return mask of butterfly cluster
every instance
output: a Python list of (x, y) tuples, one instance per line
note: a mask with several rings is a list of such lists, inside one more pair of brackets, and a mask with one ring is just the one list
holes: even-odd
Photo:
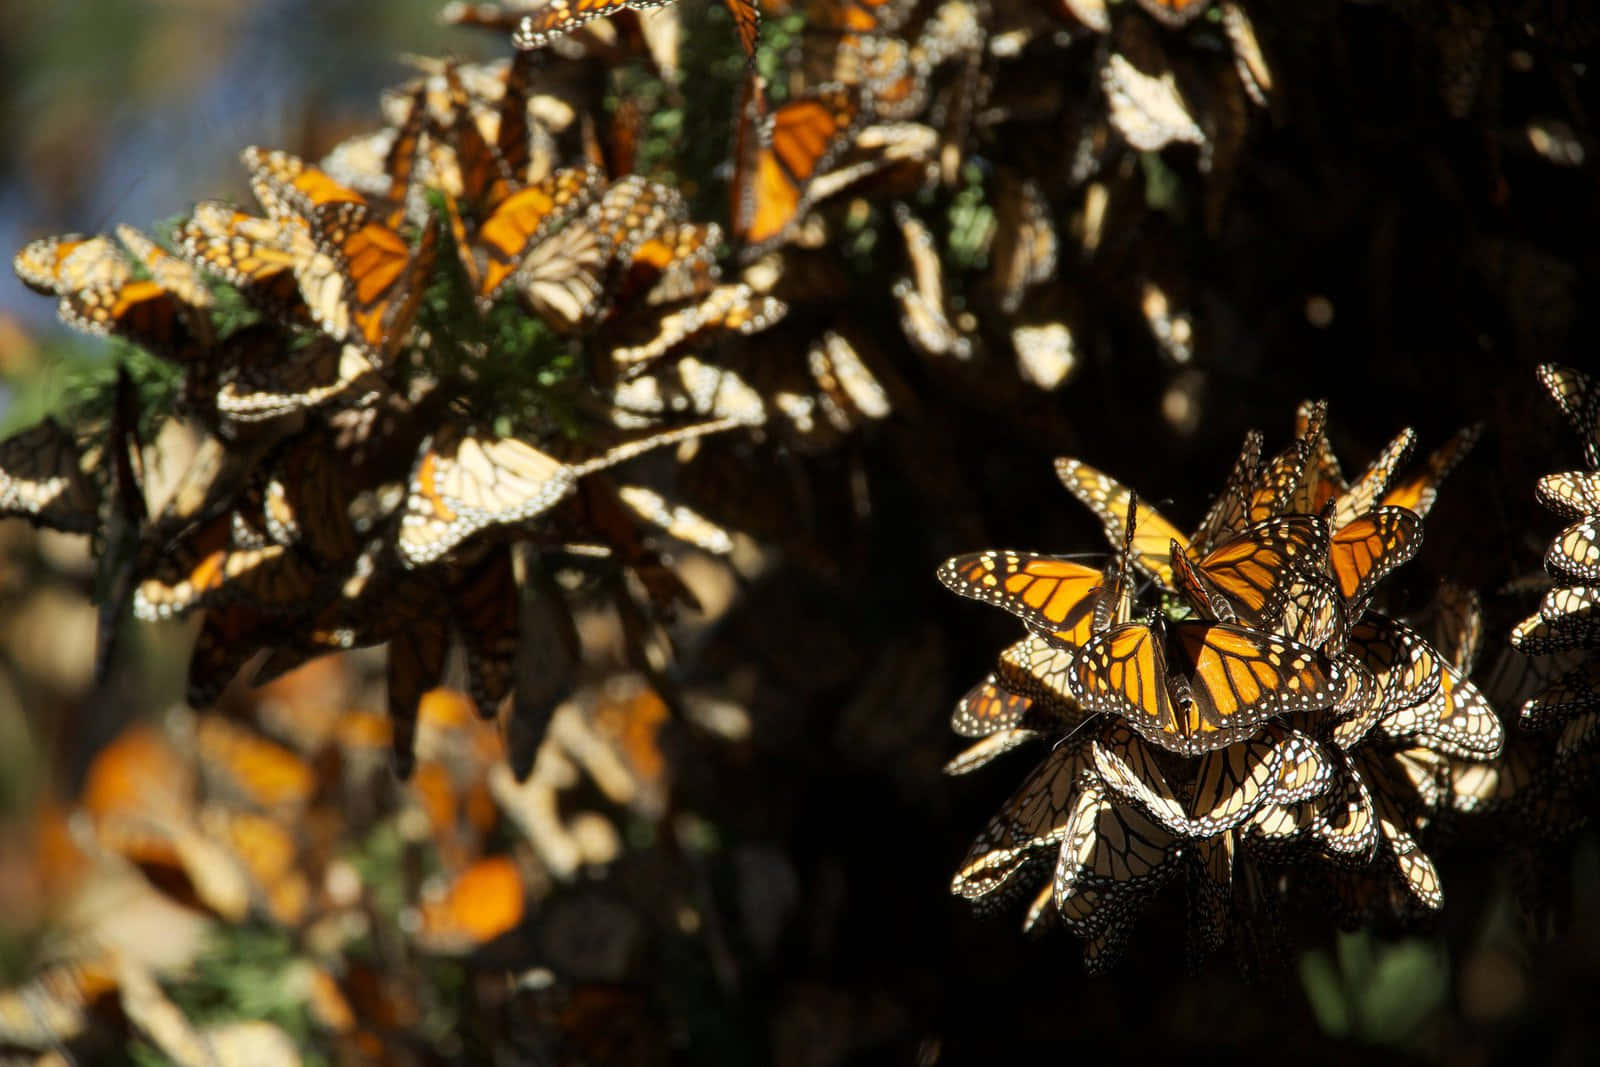
[[(175, 1064), (294, 1063), (297, 1042), (276, 1022), (200, 1024), (179, 1006), (209, 951), (194, 933), (257, 938), (273, 946), (274, 1018), (301, 1020), (338, 1057), (371, 1062), (411, 1062), (404, 1031), (419, 1014), (461, 1010), (439, 995), (436, 970), (447, 961), (475, 958), (534, 971), (536, 961), (557, 966), (566, 978), (516, 995), (507, 1011), (546, 1011), (590, 992), (578, 977), (604, 969), (587, 947), (555, 945), (541, 928), (540, 909), (583, 871), (600, 871), (625, 851), (614, 812), (653, 825), (664, 815), (670, 783), (660, 742), (668, 710), (638, 675), (613, 674), (560, 705), (529, 780), (512, 779), (497, 730), (477, 718), (467, 693), (433, 690), (421, 703), (417, 768), (410, 783), (396, 783), (387, 771), (390, 723), (367, 706), (348, 656), (265, 687), (236, 714), (174, 712), (161, 727), (135, 723), (98, 752), (75, 799), (42, 809), (38, 863), (51, 888), (62, 947), (27, 982), (0, 992), (0, 1044), (13, 1048), (66, 1048), (91, 1059), (126, 1032), (152, 1045)], [(557, 1011), (537, 1040), (554, 1046), (594, 1039), (591, 1025), (561, 1020)], [(169, 936), (157, 946), (138, 935), (139, 914), (163, 915)], [(562, 803), (582, 783), (597, 789), (603, 805)], [(78, 907), (109, 893), (119, 894), (116, 910)]]
[[(574, 550), (600, 559), (613, 587), (626, 576), (663, 615), (692, 596), (661, 559), (650, 530), (726, 553), (730, 536), (670, 498), (671, 464), (653, 482), (625, 480), (610, 469), (644, 454), (766, 421), (766, 402), (734, 372), (710, 359), (719, 339), (756, 333), (783, 317), (783, 302), (718, 275), (719, 226), (692, 221), (677, 189), (636, 174), (615, 174), (582, 150), (579, 121), (528, 53), (483, 67), (428, 62), (423, 75), (384, 97), (391, 126), (344, 142), (319, 164), (260, 147), (242, 153), (256, 207), (204, 200), (174, 228), (168, 246), (124, 226), (113, 236), (46, 238), (19, 251), (14, 267), (28, 286), (57, 297), (65, 323), (126, 341), (163, 361), (175, 377), (173, 410), (140, 411), (140, 394), (125, 381), (108, 420), (43, 423), (0, 443), (0, 512), (103, 540), (108, 638), (126, 600), (145, 621), (203, 615), (187, 682), (192, 704), (208, 705), (255, 655), (271, 653), (252, 677), (259, 684), (328, 651), (387, 644), (397, 767), (408, 770), (415, 710), (422, 694), (440, 682), (453, 644), (463, 649), (472, 697), (487, 718), (512, 694), (520, 645), (562, 639), (524, 625), (530, 602), (554, 596), (547, 557)], [(146, 505), (140, 428), (175, 416), (204, 436), (193, 461), (159, 511)], [(523, 774), (550, 699), (517, 699)]]
[(1539, 379), (1578, 434), (1585, 468), (1541, 476), (1534, 489), (1537, 501), (1569, 523), (1550, 544), (1543, 560), (1548, 580), (1537, 610), (1514, 626), (1502, 666), (1506, 702), (1520, 711), (1520, 722), (1527, 730), (1508, 753), (1489, 799), (1537, 839), (1563, 837), (1584, 823), (1596, 768), (1594, 736), (1600, 700), (1600, 629), (1596, 625), (1596, 607), (1600, 599), (1600, 461), (1600, 391), (1590, 376), (1572, 367), (1547, 363), (1538, 368)]
[(1027, 927), (1058, 921), (1083, 940), (1091, 970), (1113, 963), (1139, 909), (1158, 888), (1182, 871), (1190, 877), (1192, 947), (1202, 954), (1262, 922), (1277, 904), (1281, 866), (1311, 865), (1353, 921), (1381, 908), (1415, 915), (1439, 908), (1444, 891), (1417, 837), (1456, 798), (1457, 781), (1500, 753), (1504, 733), (1493, 709), (1469, 678), (1483, 626), (1473, 597), (1458, 597), (1411, 624), (1382, 611), (1381, 580), (1416, 554), (1438, 484), (1475, 438), (1465, 430), (1409, 475), (1399, 473), (1416, 435), (1404, 430), (1358, 477), (1347, 481), (1326, 440), (1324, 403), (1302, 405), (1295, 439), (1277, 456), (1262, 457), (1260, 434), (1250, 434), (1226, 485), (1192, 535), (1186, 535), (1117, 481), (1074, 458), (1056, 461), (1061, 482), (1099, 517), (1120, 553), (1106, 569), (1023, 551), (987, 551), (949, 559), (938, 575), (955, 593), (1002, 607), (1027, 623), (1029, 635), (1003, 652), (996, 669), (961, 700), (951, 721), (957, 734), (980, 739), (946, 769), (965, 774), (1021, 743), (1042, 738), (1052, 749), (975, 841), (953, 883), (954, 892), (989, 910), (1030, 894)]

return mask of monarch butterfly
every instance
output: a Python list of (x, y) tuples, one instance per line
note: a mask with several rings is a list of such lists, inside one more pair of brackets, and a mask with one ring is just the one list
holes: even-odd
[(1586, 463), (1591, 468), (1600, 469), (1600, 389), (1588, 375), (1574, 368), (1548, 362), (1536, 368), (1541, 382), (1556, 401), (1578, 435)]
[(1310, 822), (1310, 834), (1327, 858), (1341, 864), (1359, 867), (1369, 863), (1380, 837), (1371, 795), (1364, 781), (1342, 752), (1333, 754), (1334, 780), (1326, 795), (1310, 803), (1314, 812)]
[(641, 319), (652, 333), (649, 339), (637, 344), (618, 344), (611, 352), (612, 362), (623, 368), (646, 366), (669, 355), (710, 330), (720, 330), (747, 335), (767, 329), (787, 314), (787, 305), (771, 296), (757, 295), (748, 284), (741, 282), (717, 286), (703, 297), (686, 302), (658, 317)]
[[(425, 225), (415, 251), (396, 229), (403, 219), (404, 203), (383, 217), (358, 193), (340, 185), (319, 170), (286, 153), (247, 148), (243, 158), (255, 177), (259, 196), (265, 194), (269, 211), (294, 212), (307, 221), (315, 253), (295, 260), (294, 272), (313, 320), (335, 340), (348, 340), (381, 357), (390, 354), (405, 336), (423, 294), (421, 280), (428, 274), (436, 250), (437, 227)], [(402, 199), (409, 177), (409, 164), (394, 173)]]
[(1327, 401), (1317, 401), (1301, 407), (1295, 436), (1291, 443), (1259, 471), (1251, 496), (1248, 512), (1249, 521), (1256, 522), (1291, 511), (1304, 510), (1309, 502), (1306, 491), (1308, 469), (1321, 451), (1325, 436)]
[(1590, 658), (1585, 662), (1562, 674), (1522, 705), (1521, 722), (1526, 726), (1536, 728), (1572, 719), (1600, 708), (1600, 658)]
[(295, 815), (306, 807), (317, 784), (311, 766), (291, 750), (223, 717), (214, 714), (198, 716), (193, 739), (198, 763), (209, 792), (227, 799), (232, 805), (286, 817)]
[(1355, 757), (1364, 780), (1372, 785), (1371, 794), (1379, 835), (1403, 882), (1415, 900), (1429, 910), (1436, 910), (1442, 905), (1443, 897), (1436, 868), (1407, 830), (1408, 819), (1402, 811), (1396, 795), (1396, 787), (1391, 773), (1380, 758), (1362, 749)]
[(681, 221), (668, 224), (634, 247), (628, 259), (616, 261), (620, 279), (612, 286), (614, 302), (620, 307), (640, 300), (647, 305), (678, 301), (702, 295), (717, 281), (719, 274), (715, 262), (715, 252), (722, 239), (721, 228), (714, 223), (693, 223)]
[(202, 525), (172, 545), (134, 590), (133, 607), (135, 616), (148, 622), (182, 617), (197, 608), (213, 603), (242, 599), (266, 610), (284, 612), (300, 607), (317, 589), (322, 578), (317, 569), (290, 549), (274, 544), (256, 548), (239, 548), (232, 543), (233, 519), (226, 513)]
[(1274, 85), (1272, 72), (1261, 46), (1252, 21), (1239, 4), (1225, 0), (1221, 5), (1221, 22), (1233, 56), (1235, 71), (1240, 83), (1252, 102), (1259, 108), (1268, 108)]
[(491, 302), (527, 252), (578, 211), (587, 208), (600, 190), (603, 177), (594, 166), (557, 170), (525, 186), (518, 187), (526, 164), (528, 134), (524, 62), (519, 58), (507, 73), (504, 90), (496, 110), (495, 141), (491, 144), (480, 130), (474, 109), (453, 64), (444, 68), (452, 109), (450, 124), (438, 140), (453, 152), (445, 180), (445, 216), (469, 282), (484, 303)]
[(118, 335), (168, 360), (189, 364), (202, 360), (210, 341), (210, 322), (204, 310), (211, 304), (210, 294), (186, 264), (160, 249), (141, 234), (125, 227), (120, 230), (139, 252), (146, 255), (153, 270), (153, 278), (136, 280), (126, 253), (108, 238), (54, 238), (32, 243), (19, 253), (15, 262), (20, 277), (34, 287), (60, 293), (59, 316), (67, 325), (96, 336)]
[(1562, 652), (1576, 648), (1591, 648), (1600, 645), (1600, 594), (1600, 587), (1574, 586), (1551, 589), (1542, 599), (1538, 613), (1518, 623), (1512, 630), (1511, 645), (1528, 656)]
[(1435, 652), (1421, 636), (1405, 625), (1374, 612), (1369, 612), (1352, 628), (1347, 648), (1347, 666), (1369, 679), (1349, 717), (1335, 725), (1331, 738), (1343, 748), (1352, 749), (1383, 719), (1404, 733), (1402, 714), (1428, 701), (1436, 692), (1440, 684), (1443, 666)]
[(1124, 623), (1088, 640), (1068, 676), (1080, 704), (1088, 711), (1106, 712), (1127, 720), (1145, 739), (1170, 750), (1192, 756), (1227, 746), (1252, 735), (1263, 721), (1288, 712), (1331, 706), (1344, 688), (1341, 667), (1310, 648), (1233, 624), (1197, 622), (1164, 623), (1158, 618), (1148, 623)]
[(1294, 515), (1257, 523), (1219, 544), (1191, 567), (1181, 543), (1174, 538), (1168, 543), (1174, 576), (1180, 588), (1197, 608), (1204, 609), (1212, 619), (1238, 622), (1257, 629), (1270, 629), (1282, 619), (1295, 578), (1316, 573), (1328, 549), (1327, 529), (1321, 520), (1310, 516)]
[(0, 441), (0, 515), (26, 518), (32, 525), (74, 533), (93, 533), (99, 526), (100, 491), (83, 466), (87, 458), (72, 434), (49, 416), (39, 423)]
[(823, 85), (786, 102), (768, 114), (761, 81), (753, 74), (747, 78), (736, 131), (731, 211), (732, 233), (744, 246), (746, 259), (779, 242), (813, 202), (808, 189), (815, 178), (828, 171), (862, 117), (859, 92), (841, 85)]
[(1225, 482), (1222, 490), (1213, 501), (1197, 528), (1186, 550), (1203, 555), (1211, 551), (1224, 537), (1242, 531), (1247, 524), (1250, 499), (1260, 461), (1263, 439), (1259, 431), (1252, 430), (1247, 433), (1238, 457)]
[(458, 213), (450, 216), (462, 262), (482, 301), (492, 301), (509, 279), (525, 270), (528, 252), (549, 240), (555, 228), (589, 205), (602, 184), (600, 172), (591, 167), (557, 170), (543, 180), (506, 195), (478, 225), (476, 233), (477, 247), (483, 248), (486, 258), (481, 266)]
[(13, 268), (18, 277), (32, 290), (46, 296), (60, 295), (65, 289), (89, 279), (76, 277), (63, 277), (63, 266), (80, 248), (90, 244), (97, 252), (89, 258), (79, 257), (74, 261), (81, 265), (101, 263), (100, 256), (116, 254), (106, 237), (88, 237), (78, 234), (68, 234), (37, 239), (26, 244), (13, 257)]
[(1210, 6), (1210, 0), (1138, 0), (1141, 7), (1166, 25), (1176, 27), (1182, 26), (1196, 18)]
[(1447, 755), (1465, 758), (1492, 759), (1500, 752), (1504, 742), (1504, 731), (1493, 709), (1476, 686), (1450, 664), (1440, 663), (1440, 678), (1437, 688), (1427, 700), (1411, 708), (1397, 710), (1381, 721), (1379, 727), (1388, 736), (1395, 738), (1415, 737), (1419, 743)]
[(1177, 838), (1209, 838), (1236, 827), (1264, 803), (1281, 776), (1287, 733), (1269, 728), (1256, 737), (1204, 754), (1196, 764), (1193, 781), (1179, 783), (1187, 802), (1169, 784), (1154, 750), (1124, 724), (1112, 725), (1091, 743), (1095, 766), (1108, 790), (1133, 805)]
[(996, 221), (989, 283), (997, 294), (1000, 310), (1009, 315), (1017, 312), (1029, 288), (1051, 279), (1055, 275), (1059, 242), (1049, 204), (1035, 181), (1015, 178), (1006, 171), (996, 175)]
[(737, 420), (723, 418), (650, 434), (612, 446), (600, 455), (568, 464), (515, 438), (491, 436), (473, 431), (463, 422), (451, 422), (423, 443), (413, 469), (397, 542), (399, 558), (408, 567), (434, 562), (471, 536), (489, 527), (514, 525), (542, 514), (571, 492), (580, 477), (617, 464), (651, 450), (737, 426)]
[(881, 420), (888, 417), (892, 410), (888, 389), (863, 359), (856, 346), (842, 334), (829, 329), (807, 349), (808, 370), (819, 391), (818, 396), (827, 419), (843, 433), (867, 420)]
[(269, 330), (265, 335), (255, 333), (257, 327), (249, 327), (228, 339), (226, 350), (238, 358), (224, 358), (216, 400), (218, 413), (238, 423), (263, 422), (320, 405), (340, 395), (378, 392), (382, 385), (374, 366), (358, 346), (335, 342), (319, 336), (279, 361), (254, 358), (262, 345), (276, 354), (282, 352), (282, 339)]
[(685, 505), (670, 502), (655, 490), (639, 485), (618, 486), (617, 494), (620, 501), (637, 517), (655, 526), (673, 538), (712, 554), (725, 556), (732, 552), (734, 546), (731, 532)]
[(573, 488), (577, 477), (568, 465), (520, 440), (472, 432), (464, 423), (450, 423), (424, 442), (410, 479), (409, 495), (397, 542), (399, 554), (408, 567), (431, 563), (480, 530), (496, 524), (511, 524), (527, 520), (551, 508)]
[(1106, 99), (1109, 123), (1128, 145), (1138, 151), (1157, 151), (1172, 143), (1204, 144), (1205, 133), (1194, 117), (1177, 84), (1169, 62), (1154, 40), (1137, 42), (1134, 57), (1124, 54), (1132, 41), (1119, 42), (1119, 50), (1109, 54), (1099, 72), (1100, 85)]
[(1432, 453), (1416, 473), (1389, 488), (1378, 502), (1382, 505), (1402, 507), (1422, 517), (1427, 515), (1436, 499), (1439, 485), (1472, 448), (1482, 433), (1483, 423), (1476, 423), (1463, 428)]
[(1294, 805), (1321, 795), (1331, 786), (1333, 779), (1333, 767), (1320, 742), (1311, 736), (1293, 729), (1286, 729), (1286, 738), (1280, 743), (1283, 753), (1281, 772), (1277, 780), (1271, 783), (1268, 792), (1269, 803), (1276, 805)]
[(1060, 642), (1074, 648), (1084, 645), (1092, 634), (1096, 601), (1106, 583), (1103, 571), (1069, 561), (1023, 553), (990, 551), (954, 557), (939, 567), (938, 579), (959, 595), (995, 604), (1025, 620), (1030, 626), (1050, 632)]
[(734, 371), (686, 356), (660, 368), (653, 367), (619, 385), (612, 394), (619, 426), (647, 425), (663, 415), (677, 413), (725, 419), (744, 425), (761, 425), (766, 419), (766, 405), (760, 394)]
[(320, 212), (311, 229), (319, 252), (296, 264), (296, 275), (312, 319), (334, 339), (355, 343), (382, 359), (390, 356), (405, 338), (420, 303), (437, 248), (437, 227), (425, 224), (414, 250), (396, 230), (368, 218), (364, 205), (339, 204), (333, 212)]
[[(1127, 530), (1126, 518), (1132, 493), (1113, 479), (1079, 460), (1062, 457), (1055, 460), (1055, 470), (1061, 483), (1100, 518), (1107, 537), (1114, 544), (1122, 544)], [(1138, 502), (1130, 559), (1133, 565), (1169, 591), (1177, 591), (1171, 564), (1171, 542), (1175, 540), (1185, 546), (1189, 540), (1148, 504)]]
[(1397, 567), (1411, 559), (1421, 545), (1422, 521), (1414, 512), (1398, 507), (1379, 507), (1334, 532), (1329, 543), (1329, 568), (1347, 605), (1364, 601), (1378, 582)]
[(1542, 476), (1536, 484), (1535, 496), (1538, 502), (1562, 516), (1570, 518), (1579, 516), (1600, 514), (1600, 471), (1572, 471)]
[(910, 277), (897, 278), (890, 289), (900, 307), (901, 323), (908, 339), (923, 353), (934, 356), (948, 355), (963, 361), (972, 355), (972, 341), (952, 323), (946, 306), (943, 270), (930, 231), (902, 204), (896, 204), (895, 217), (905, 241), (912, 273)]
[(190, 218), (179, 226), (174, 234), (180, 254), (199, 267), (223, 279), (240, 292), (249, 303), (280, 321), (293, 323), (307, 316), (294, 266), (316, 253), (307, 224), (301, 218), (275, 219), (252, 217), (216, 200), (197, 203)]
[(525, 254), (509, 282), (536, 313), (558, 332), (569, 333), (596, 317), (601, 308), (608, 270), (616, 250), (601, 241), (598, 230), (583, 219), (577, 219), (541, 241)]
[[(1407, 427), (1392, 440), (1354, 481), (1334, 496), (1329, 521), (1330, 527), (1336, 531), (1343, 528), (1378, 505), (1380, 497), (1389, 486), (1395, 473), (1414, 447), (1417, 434)], [(1307, 510), (1318, 510), (1321, 506), (1313, 499), (1305, 502)]]
[(1026, 778), (974, 841), (952, 882), (951, 892), (973, 901), (1004, 891), (1015, 892), (1014, 882), (1025, 880), (1017, 877), (1029, 870), (1038, 870), (1047, 859), (1043, 854), (1065, 840), (1068, 821), (1092, 766), (1087, 745), (1080, 743), (1059, 744)]
[(1600, 584), (1600, 515), (1591, 515), (1583, 518), (1561, 531), (1549, 547), (1544, 560), (1547, 571), (1561, 580), (1585, 584)]
[(1482, 643), (1485, 624), (1482, 601), (1476, 591), (1452, 582), (1446, 581), (1441, 583), (1427, 609), (1410, 620), (1427, 638), (1429, 644), (1441, 654), (1444, 660), (1466, 675), (1471, 674)]
[(969, 746), (942, 766), (941, 773), (953, 776), (968, 774), (987, 765), (999, 756), (1041, 736), (1039, 731), (1027, 728), (1015, 727), (996, 731)]
[[(1129, 805), (1116, 803), (1107, 789), (1093, 782), (1082, 785), (1062, 832), (1063, 837), (1052, 882), (1056, 908), (1067, 917), (1073, 896), (1083, 889), (1112, 888), (1117, 895), (1147, 893), (1174, 871), (1181, 852), (1173, 836)], [(1102, 923), (1126, 907), (1117, 907)], [(1076, 925), (1069, 917), (1068, 927)]]
[(348, 460), (340, 461), (334, 433), (313, 433), (296, 438), (265, 462), (260, 474), (266, 480), (260, 496), (264, 532), (273, 543), (295, 547), (320, 564), (334, 568), (355, 559), (359, 550), (358, 533), (349, 515), (348, 501), (361, 482)]

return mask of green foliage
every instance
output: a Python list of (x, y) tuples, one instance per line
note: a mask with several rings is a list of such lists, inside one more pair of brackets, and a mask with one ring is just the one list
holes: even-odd
[[(263, 1020), (279, 1025), (303, 1051), (312, 1045), (313, 1024), (305, 1004), (302, 984), (294, 980), (296, 971), (305, 966), (287, 932), (262, 925), (221, 926), (208, 951), (197, 959), (190, 974), (166, 990), (173, 1001), (196, 1026), (239, 1020)], [(154, 1050), (130, 1050), (139, 1064), (164, 1062)], [(320, 1056), (305, 1054), (305, 1067), (315, 1067), (328, 1062)]]
[(989, 196), (984, 184), (982, 167), (969, 161), (961, 169), (962, 185), (952, 197), (948, 210), (949, 232), (945, 257), (949, 264), (960, 270), (980, 269), (987, 264), (987, 250), (995, 228), (995, 213), (989, 202)]
[(1324, 1031), (1332, 1036), (1353, 1038), (1374, 1044), (1404, 1046), (1428, 1017), (1442, 1006), (1448, 991), (1449, 961), (1441, 945), (1419, 938), (1386, 944), (1366, 932), (1339, 934), (1333, 955), (1321, 950), (1307, 953), (1300, 959), (1300, 974), (1306, 995)]

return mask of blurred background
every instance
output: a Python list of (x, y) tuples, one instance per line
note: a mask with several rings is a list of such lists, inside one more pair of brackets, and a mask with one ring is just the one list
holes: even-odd
[[(1533, 478), (1576, 465), (1576, 447), (1532, 372), (1548, 358), (1594, 369), (1596, 169), (1584, 115), (1595, 103), (1582, 41), (1501, 39), (1488, 53), (1496, 96), (1460, 115), (1439, 91), (1417, 6), (1326, 3), (1272, 19), (1283, 114), (1263, 123), (1215, 236), (1174, 213), (1143, 224), (1070, 282), (1099, 317), (1084, 336), (1078, 374), (1058, 392), (977, 396), (912, 366), (918, 413), (807, 467), (842, 499), (870, 486), (871, 508), (818, 506), (819, 545), (849, 550), (831, 569), (752, 543), (732, 567), (685, 550), (678, 563), (706, 609), (673, 630), (690, 719), (677, 719), (628, 666), (609, 612), (581, 612), (586, 684), (561, 713), (529, 787), (509, 782), (497, 733), (443, 691), (426, 706), (418, 779), (395, 784), (383, 759), (381, 670), (360, 654), (320, 662), (205, 714), (181, 707), (186, 628), (141, 626), (110, 685), (92, 690), (93, 570), (85, 541), (0, 525), (0, 979), (3, 1062), (170, 1063), (150, 1019), (104, 1022), (105, 964), (73, 954), (89, 931), (135, 949), (188, 1019), (263, 1063), (968, 1063), (1009, 1056), (1331, 1062), (1592, 1062), (1600, 1045), (1594, 992), (1600, 953), (1600, 855), (1591, 832), (1564, 825), (1554, 844), (1514, 849), (1517, 827), (1464, 831), (1439, 852), (1447, 906), (1429, 930), (1341, 933), (1315, 912), (1287, 918), (1281, 971), (1251, 982), (1228, 957), (1186, 967), (1181, 888), (1169, 889), (1110, 978), (1085, 979), (1071, 937), (1023, 938), (1012, 916), (977, 918), (946, 889), (967, 844), (1025, 771), (941, 776), (958, 743), (945, 726), (950, 707), (1015, 636), (1012, 620), (949, 596), (931, 577), (945, 555), (992, 546), (1103, 552), (1098, 526), (1054, 483), (1049, 458), (1073, 453), (1138, 487), (1186, 526), (1201, 513), (1250, 425), (1279, 447), (1302, 397), (1329, 397), (1332, 439), (1352, 471), (1408, 424), (1429, 450), (1466, 422), (1485, 421), (1485, 438), (1444, 489), (1423, 556), (1394, 581), (1418, 603), (1446, 575), (1489, 598), (1491, 663), (1528, 600), (1498, 591), (1533, 570), (1557, 522), (1532, 506)], [(507, 54), (492, 36), (439, 25), (434, 2), (102, 1), (0, 7), (0, 247), (45, 234), (158, 224), (206, 197), (248, 199), (238, 149), (261, 143), (312, 158), (377, 122), (377, 92), (409, 76), (403, 53), (479, 58)], [(73, 366), (106, 358), (8, 273), (0, 277), (0, 424), (8, 433), (62, 403)], [(1095, 304), (1137, 264), (1192, 312), (1195, 358), (1174, 359), (1128, 305)], [(131, 828), (115, 865), (81, 850), (81, 818), (132, 808), (195, 826), (147, 848)], [(1551, 167), (1529, 131), (1554, 115), (1588, 158)], [(208, 802), (194, 812), (170, 793), (197, 774)], [(1571, 86), (1541, 75), (1553, 56), (1582, 73)], [(719, 8), (683, 0), (684, 19), (722, 19)], [(234, 816), (267, 811), (291, 836)], [(733, 100), (704, 101), (724, 125)]]

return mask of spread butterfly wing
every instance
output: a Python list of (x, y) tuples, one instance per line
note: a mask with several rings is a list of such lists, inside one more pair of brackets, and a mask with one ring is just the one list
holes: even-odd
[[(1055, 461), (1056, 473), (1068, 490), (1095, 513), (1102, 523), (1107, 538), (1114, 546), (1124, 542), (1130, 491), (1111, 477), (1078, 460), (1062, 457)], [(1138, 503), (1131, 554), (1133, 564), (1169, 591), (1176, 591), (1170, 560), (1171, 542), (1175, 541), (1187, 552), (1189, 539), (1149, 505)]]
[(1096, 595), (1103, 585), (1101, 571), (1069, 561), (1017, 552), (983, 552), (951, 558), (938, 571), (939, 578), (947, 587), (961, 595), (1000, 606), (1030, 624), (1075, 647), (1083, 644), (1091, 634)]

